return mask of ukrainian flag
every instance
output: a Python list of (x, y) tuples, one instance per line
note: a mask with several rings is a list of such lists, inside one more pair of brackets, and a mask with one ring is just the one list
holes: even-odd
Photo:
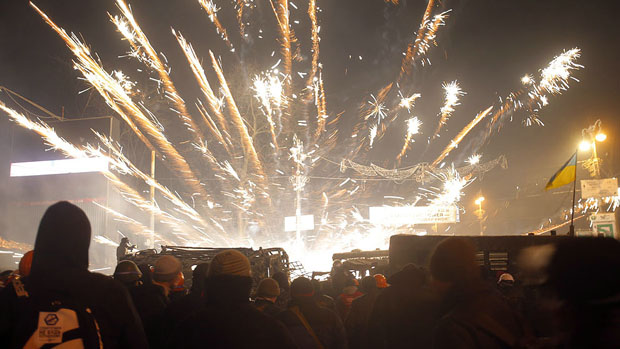
[(550, 179), (545, 188), (547, 190), (554, 189), (573, 182), (576, 180), (577, 156), (577, 152), (575, 152), (569, 160), (563, 165), (561, 169), (556, 172)]

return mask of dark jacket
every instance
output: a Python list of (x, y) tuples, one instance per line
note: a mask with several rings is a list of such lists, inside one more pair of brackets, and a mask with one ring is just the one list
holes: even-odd
[[(32, 299), (49, 300), (56, 298), (68, 299), (85, 307), (90, 308), (99, 326), (103, 344), (107, 348), (146, 348), (147, 344), (140, 320), (127, 291), (122, 284), (106, 276), (88, 271), (88, 251), (91, 234), (89, 221), (82, 210), (67, 202), (60, 202), (48, 208), (41, 221), (35, 243), (33, 263), (30, 277), (25, 286)], [(0, 296), (0, 339), (3, 346), (9, 348), (21, 348), (36, 329), (38, 320), (38, 313), (32, 311), (24, 311), (22, 302), (18, 302), (13, 286), (4, 289)]]
[(370, 317), (376, 300), (380, 293), (380, 289), (373, 289), (368, 293), (354, 300), (353, 301), (350, 312), (345, 321), (345, 328), (347, 333), (349, 346), (352, 348), (364, 348), (368, 347), (368, 326)]
[(258, 298), (253, 303), (256, 309), (262, 312), (267, 315), (274, 317), (276, 316), (283, 311), (283, 309), (279, 307), (269, 300)]
[(296, 314), (290, 309), (293, 307), (298, 307), (324, 348), (347, 348), (347, 341), (344, 327), (339, 317), (334, 311), (318, 306), (312, 297), (299, 297), (291, 300), (286, 311), (279, 314), (277, 318), (289, 329), (297, 344), (301, 348), (316, 348), (316, 342)]
[(248, 277), (221, 275), (210, 278), (207, 282), (206, 290), (207, 296), (206, 305), (199, 311), (191, 315), (176, 328), (169, 347), (182, 348), (195, 348), (199, 347), (220, 348), (297, 348), (286, 328), (279, 322), (255, 309), (249, 301), (252, 279)]
[(440, 302), (439, 297), (424, 286), (423, 276), (419, 275), (422, 271), (404, 270), (393, 275), (388, 281), (391, 286), (382, 290), (375, 303), (369, 321), (368, 339), (370, 348), (403, 348), (407, 347), (424, 348), (432, 348), (433, 330), (439, 318)]
[(529, 334), (519, 317), (505, 301), (499, 292), (493, 288), (483, 284), (471, 284), (464, 288), (453, 288), (444, 299), (443, 308), (447, 310), (447, 314), (441, 319), (436, 329), (434, 339), (434, 348), (509, 348), (514, 347), (527, 338)]
[(166, 327), (165, 310), (170, 302), (163, 288), (157, 284), (149, 283), (129, 289), (137, 311), (142, 321), (149, 344), (151, 348), (161, 347), (165, 337), (164, 331)]

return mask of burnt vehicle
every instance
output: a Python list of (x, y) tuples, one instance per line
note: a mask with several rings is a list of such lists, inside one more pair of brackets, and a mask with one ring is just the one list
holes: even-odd
[[(191, 278), (192, 272), (196, 265), (203, 263), (208, 263), (220, 252), (231, 248), (190, 247), (184, 246), (162, 246), (160, 251), (153, 249), (141, 250), (124, 256), (120, 260), (129, 260), (133, 261), (138, 265), (145, 264), (153, 266), (158, 258), (164, 255), (171, 255), (179, 259), (183, 266), (183, 270), (187, 287), (191, 286)], [(275, 272), (284, 272), (288, 275), (295, 272), (295, 264), (289, 261), (289, 257), (285, 250), (281, 248), (271, 248), (255, 250), (251, 248), (232, 248), (244, 254), (249, 259), (255, 286), (262, 279), (272, 276)]]

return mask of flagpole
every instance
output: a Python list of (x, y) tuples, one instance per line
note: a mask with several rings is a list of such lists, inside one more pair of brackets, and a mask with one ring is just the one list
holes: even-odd
[(576, 190), (577, 177), (578, 157), (578, 150), (577, 148), (575, 155), (575, 175), (573, 189), (572, 205), (571, 214), (571, 222), (569, 230), (569, 236), (575, 236), (574, 219), (575, 204)]

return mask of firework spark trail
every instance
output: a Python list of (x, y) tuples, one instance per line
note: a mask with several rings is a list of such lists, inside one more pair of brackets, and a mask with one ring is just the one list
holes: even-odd
[[(106, 137), (99, 134), (96, 134), (102, 142), (111, 152), (114, 155), (109, 157), (115, 161), (115, 166), (123, 168), (126, 173), (141, 179), (148, 185), (155, 188), (169, 201), (177, 207), (176, 211), (186, 216), (204, 227), (211, 227), (212, 225), (205, 221), (201, 215), (184, 201), (152, 177), (139, 170), (132, 162), (128, 160), (116, 144)], [(221, 232), (225, 234), (225, 231)]]
[(201, 6), (207, 13), (211, 22), (214, 24), (217, 32), (225, 43), (226, 43), (232, 53), (235, 49), (228, 37), (226, 30), (222, 25), (219, 20), (216, 13), (220, 10), (215, 3), (211, 0), (198, 0)]
[(132, 31), (130, 36), (124, 34), (129, 32), (118, 26), (119, 20), (113, 20), (119, 30), (132, 45), (135, 49), (138, 45), (135, 44), (134, 39), (140, 43), (139, 47), (144, 51), (149, 58), (152, 66), (157, 72), (163, 84), (166, 95), (172, 101), (176, 108), (175, 112), (183, 122), (187, 125), (187, 129), (194, 135), (194, 142), (202, 142), (204, 136), (195, 122), (187, 110), (185, 103), (177, 91), (175, 86), (171, 80), (165, 65), (162, 62), (148, 39), (135, 19), (130, 9), (124, 0), (117, 0), (117, 5), (121, 11), (126, 21), (130, 24)]
[[(445, 26), (445, 20), (448, 16), (448, 14), (452, 10), (448, 10), (434, 16), (432, 21), (428, 21), (422, 24), (426, 30), (420, 42), (416, 43), (417, 51), (414, 50), (412, 59), (415, 59), (417, 57), (423, 57), (429, 50), (434, 43), (435, 45), (436, 34), (440, 26)], [(425, 60), (422, 60), (422, 64), (424, 65)], [(430, 63), (428, 59), (426, 61)]]
[(277, 20), (280, 33), (281, 54), (284, 59), (284, 71), (287, 76), (292, 76), (292, 39), (291, 34), (289, 13), (288, 0), (277, 0), (277, 6), (270, 0), (271, 5)]
[[(215, 95), (214, 92), (209, 83), (203, 68), (191, 44), (187, 42), (185, 38), (179, 33), (178, 34), (173, 30), (172, 30), (187, 59), (197, 81), (200, 86), (203, 93), (211, 110), (215, 115), (220, 129), (226, 134), (228, 134), (228, 126), (225, 118), (221, 111), (219, 100)], [(210, 128), (214, 134), (227, 149), (230, 155), (230, 148), (228, 148), (233, 146), (228, 137), (224, 140), (220, 131), (215, 128)]]
[(461, 177), (457, 170), (453, 166), (447, 171), (438, 176), (438, 179), (443, 183), (441, 191), (439, 194), (435, 194), (435, 196), (431, 201), (431, 205), (444, 206), (454, 205), (459, 202), (463, 194), (462, 190), (474, 180), (469, 177), (471, 176)]
[(236, 6), (237, 14), (236, 16), (239, 28), (239, 31), (242, 38), (246, 37), (245, 36), (245, 23), (243, 22), (244, 10), (244, 9), (246, 5), (246, 1), (244, 0), (236, 0)]
[(311, 24), (312, 54), (312, 61), (311, 70), (307, 81), (307, 85), (310, 86), (314, 80), (318, 71), (319, 67), (319, 44), (320, 40), (319, 33), (320, 29), (318, 25), (318, 22), (316, 14), (317, 12), (316, 0), (309, 0), (308, 14), (310, 19)]
[(406, 108), (408, 112), (414, 107), (415, 103), (416, 100), (421, 97), (421, 93), (415, 93), (408, 97), (404, 97), (400, 91), (399, 92), (400, 99), (399, 106), (401, 108)]
[[(121, 173), (134, 175), (136, 174), (132, 167), (133, 165), (123, 157), (122, 162), (105, 154), (99, 149), (92, 146), (87, 146), (85, 150), (80, 149), (59, 136), (50, 126), (42, 122), (33, 122), (21, 114), (0, 102), (0, 108), (7, 113), (12, 120), (22, 127), (33, 131), (41, 136), (49, 147), (62, 151), (67, 156), (74, 158), (105, 158), (111, 167), (115, 169)], [(134, 205), (139, 208), (153, 213), (160, 217), (161, 221), (176, 229), (180, 228), (178, 224), (180, 220), (154, 206), (150, 201), (145, 199), (136, 191), (117, 177), (115, 174), (109, 171), (101, 172), (117, 189), (121, 195)], [(100, 134), (94, 133), (101, 138)]]
[(460, 97), (466, 94), (466, 92), (462, 91), (456, 80), (451, 82), (449, 83), (444, 83), (442, 86), (444, 90), (445, 102), (443, 106), (440, 111), (441, 113), (439, 122), (435, 132), (433, 138), (439, 137), (439, 133), (441, 129), (447, 122), (450, 117), (454, 111), (454, 107), (459, 105), (459, 97)]
[(492, 111), (493, 107), (492, 105), (485, 110), (477, 115), (468, 125), (463, 128), (451, 142), (444, 150), (441, 154), (431, 165), (432, 167), (436, 167), (440, 162), (444, 160), (447, 155), (455, 148), (459, 145), (459, 144), (470, 131)]
[(111, 208), (96, 202), (92, 202), (97, 206), (101, 208), (116, 218), (117, 221), (122, 223), (126, 225), (131, 228), (136, 234), (147, 235), (152, 235), (164, 244), (173, 244), (172, 242), (166, 239), (141, 223)]
[(276, 75), (269, 75), (265, 77), (258, 75), (253, 80), (253, 89), (256, 93), (255, 96), (261, 103), (264, 109), (263, 113), (266, 117), (268, 122), (273, 146), (276, 150), (279, 148), (275, 129), (276, 125), (273, 119), (274, 110), (271, 105), (275, 104), (276, 109), (280, 109), (282, 105), (286, 100), (283, 95), (283, 85)]
[(433, 0), (429, 0), (425, 11), (419, 28), (416, 37), (413, 42), (408, 45), (407, 51), (405, 56), (402, 61), (400, 74), (398, 80), (399, 82), (405, 75), (409, 75), (412, 71), (413, 63), (419, 49), (419, 45), (421, 44), (424, 37), (426, 27), (433, 9), (435, 1)]
[(268, 198), (266, 179), (262, 165), (259, 159), (251, 137), (250, 136), (244, 121), (238, 109), (235, 101), (229, 88), (222, 70), (212, 51), (209, 51), (210, 56), (212, 61), (212, 65), (218, 77), (222, 89), (226, 98), (232, 118), (232, 123), (238, 131), (241, 138), (241, 142), (243, 146), (245, 155), (249, 157), (250, 162), (253, 172), (258, 178), (262, 186), (262, 189), (267, 197)]
[(400, 160), (406, 153), (409, 147), (412, 140), (412, 136), (419, 133), (419, 130), (422, 124), (418, 117), (414, 117), (407, 120), (407, 125), (408, 127), (406, 136), (405, 141), (401, 150), (401, 151), (397, 157), (397, 160)]
[[(30, 4), (42, 17), (54, 31), (56, 31), (67, 44), (70, 49), (82, 64), (75, 64), (82, 74), (90, 76), (95, 81), (100, 83), (93, 84), (110, 107), (121, 116), (121, 117), (144, 144), (151, 150), (158, 151), (138, 128), (133, 121), (120, 108), (111, 96), (103, 86), (108, 85), (115, 87), (119, 83), (101, 69), (98, 69), (98, 63), (91, 57), (89, 48), (78, 40), (75, 35), (69, 36), (64, 29), (59, 27), (44, 13), (30, 1)], [(119, 84), (119, 88), (123, 89)]]
[[(138, 123), (149, 135), (155, 139), (156, 143), (166, 157), (170, 164), (174, 169), (195, 192), (206, 198), (210, 197), (209, 196), (193, 173), (186, 161), (168, 140), (158, 127), (145, 115), (140, 108), (127, 94), (123, 87), (109, 74), (90, 56), (90, 50), (74, 36), (70, 37), (63, 29), (59, 27), (44, 13), (31, 2), (30, 4), (55, 31), (60, 35), (77, 58), (80, 63), (75, 62), (75, 65), (89, 82), (93, 85), (108, 102), (119, 103), (124, 108), (135, 118)], [(150, 148), (154, 149), (150, 142), (145, 142), (147, 146), (151, 145)], [(124, 113), (120, 115), (127, 121), (126, 115)], [(141, 139), (146, 139), (142, 134)], [(119, 108), (112, 108), (115, 110), (121, 109)], [(131, 122), (130, 126), (135, 125)]]

